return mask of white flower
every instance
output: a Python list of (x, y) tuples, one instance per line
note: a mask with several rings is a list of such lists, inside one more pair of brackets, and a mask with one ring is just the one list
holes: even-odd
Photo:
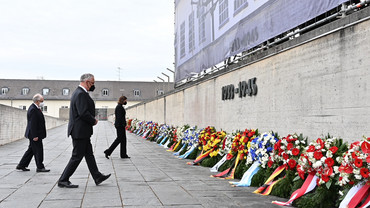
[(322, 162), (320, 161), (318, 161), (313, 164), (313, 168), (316, 168), (314, 169), (321, 167), (322, 166)]
[(360, 175), (354, 174), (356, 175), (354, 175), (357, 180), (358, 180), (362, 179), (362, 176)]

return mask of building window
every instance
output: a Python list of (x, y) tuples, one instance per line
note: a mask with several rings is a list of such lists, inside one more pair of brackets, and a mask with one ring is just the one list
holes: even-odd
[(49, 95), (49, 91), (51, 91), (47, 88), (43, 88), (42, 91), (42, 95)]
[(41, 110), (44, 112), (47, 112), (47, 106), (43, 106), (42, 108), (41, 106)]
[(199, 22), (198, 26), (199, 28), (198, 27), (199, 35), (199, 43), (202, 43), (206, 41), (205, 23), (205, 11), (204, 7), (200, 7), (199, 12), (200, 16), (199, 14)]
[(228, 15), (228, 0), (220, 0), (219, 7), (219, 26), (220, 28), (225, 25), (228, 21), (229, 20)]
[(164, 91), (162, 90), (158, 90), (157, 93), (157, 95), (163, 95), (164, 93)]
[(68, 88), (64, 88), (62, 91), (62, 95), (67, 96), (69, 95), (70, 90)]
[(185, 22), (183, 22), (180, 27), (180, 56), (181, 58), (185, 56)]
[(30, 89), (26, 87), (25, 86), (22, 90), (21, 94), (24, 95), (28, 95), (28, 94), (30, 90)]
[(69, 107), (67, 106), (61, 106), (62, 109), (67, 109)]
[(136, 97), (140, 97), (141, 93), (140, 90), (135, 90), (133, 91), (134, 93), (135, 98)]
[(248, 1), (246, 0), (234, 0), (234, 16), (241, 12), (241, 11), (247, 7), (248, 7)]
[(26, 110), (26, 106), (24, 106), (20, 105), (19, 108), (19, 109), (24, 110)]
[(192, 12), (189, 16), (189, 52), (193, 51), (195, 47), (195, 43), (194, 30), (194, 12)]
[(109, 94), (109, 90), (107, 89), (103, 89), (102, 92), (102, 96), (108, 96)]
[(7, 87), (3, 87), (1, 90), (1, 94), (4, 95), (5, 95), (9, 92), (9, 88)]

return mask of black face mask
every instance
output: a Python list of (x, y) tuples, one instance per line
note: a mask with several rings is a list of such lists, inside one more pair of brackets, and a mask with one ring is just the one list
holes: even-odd
[(127, 101), (123, 102), (123, 105), (126, 105), (127, 103)]
[(95, 89), (95, 85), (92, 85), (88, 91), (89, 91), (93, 92)]

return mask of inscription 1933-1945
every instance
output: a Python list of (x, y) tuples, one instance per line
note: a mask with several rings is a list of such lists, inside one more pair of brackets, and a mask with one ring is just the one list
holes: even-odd
[(238, 83), (238, 87), (237, 88), (232, 84), (225, 86), (222, 87), (222, 100), (229, 100), (234, 99), (236, 93), (240, 98), (248, 96), (253, 96), (257, 95), (257, 90), (258, 90), (256, 82), (257, 77), (253, 77), (255, 78), (252, 78), (247, 81), (242, 81)]

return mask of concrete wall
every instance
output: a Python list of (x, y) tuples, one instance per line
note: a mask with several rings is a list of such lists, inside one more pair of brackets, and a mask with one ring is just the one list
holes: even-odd
[[(256, 128), (263, 132), (273, 130), (284, 136), (290, 133), (302, 133), (310, 139), (315, 139), (328, 133), (335, 136), (341, 137), (349, 141), (358, 140), (364, 135), (370, 138), (370, 58), (370, 21), (367, 20), (327, 34), (320, 28), (292, 41), (293, 42), (302, 41), (291, 47), (281, 51), (281, 45), (266, 52), (267, 56), (252, 64), (246, 65), (179, 90), (153, 101), (128, 109), (127, 117), (143, 120), (178, 125), (188, 124), (194, 126), (205, 127), (209, 125), (215, 126), (218, 130), (222, 129), (230, 132), (237, 129)], [(223, 101), (221, 97), (222, 87), (231, 84), (237, 85), (239, 81), (245, 81), (253, 77), (257, 78), (258, 93), (256, 96), (240, 98), (236, 96), (235, 99)], [(349, 24), (351, 20), (344, 19), (325, 27), (329, 31), (334, 24)], [(267, 54), (274, 50), (281, 52), (271, 55)], [(319, 35), (323, 36), (319, 38), (311, 38)]]
[[(24, 135), (27, 123), (27, 111), (3, 105), (0, 104), (0, 145), (3, 145), (20, 139), (24, 138)], [(64, 120), (57, 119), (49, 116), (45, 116), (46, 128), (49, 129), (62, 125), (66, 123)]]

